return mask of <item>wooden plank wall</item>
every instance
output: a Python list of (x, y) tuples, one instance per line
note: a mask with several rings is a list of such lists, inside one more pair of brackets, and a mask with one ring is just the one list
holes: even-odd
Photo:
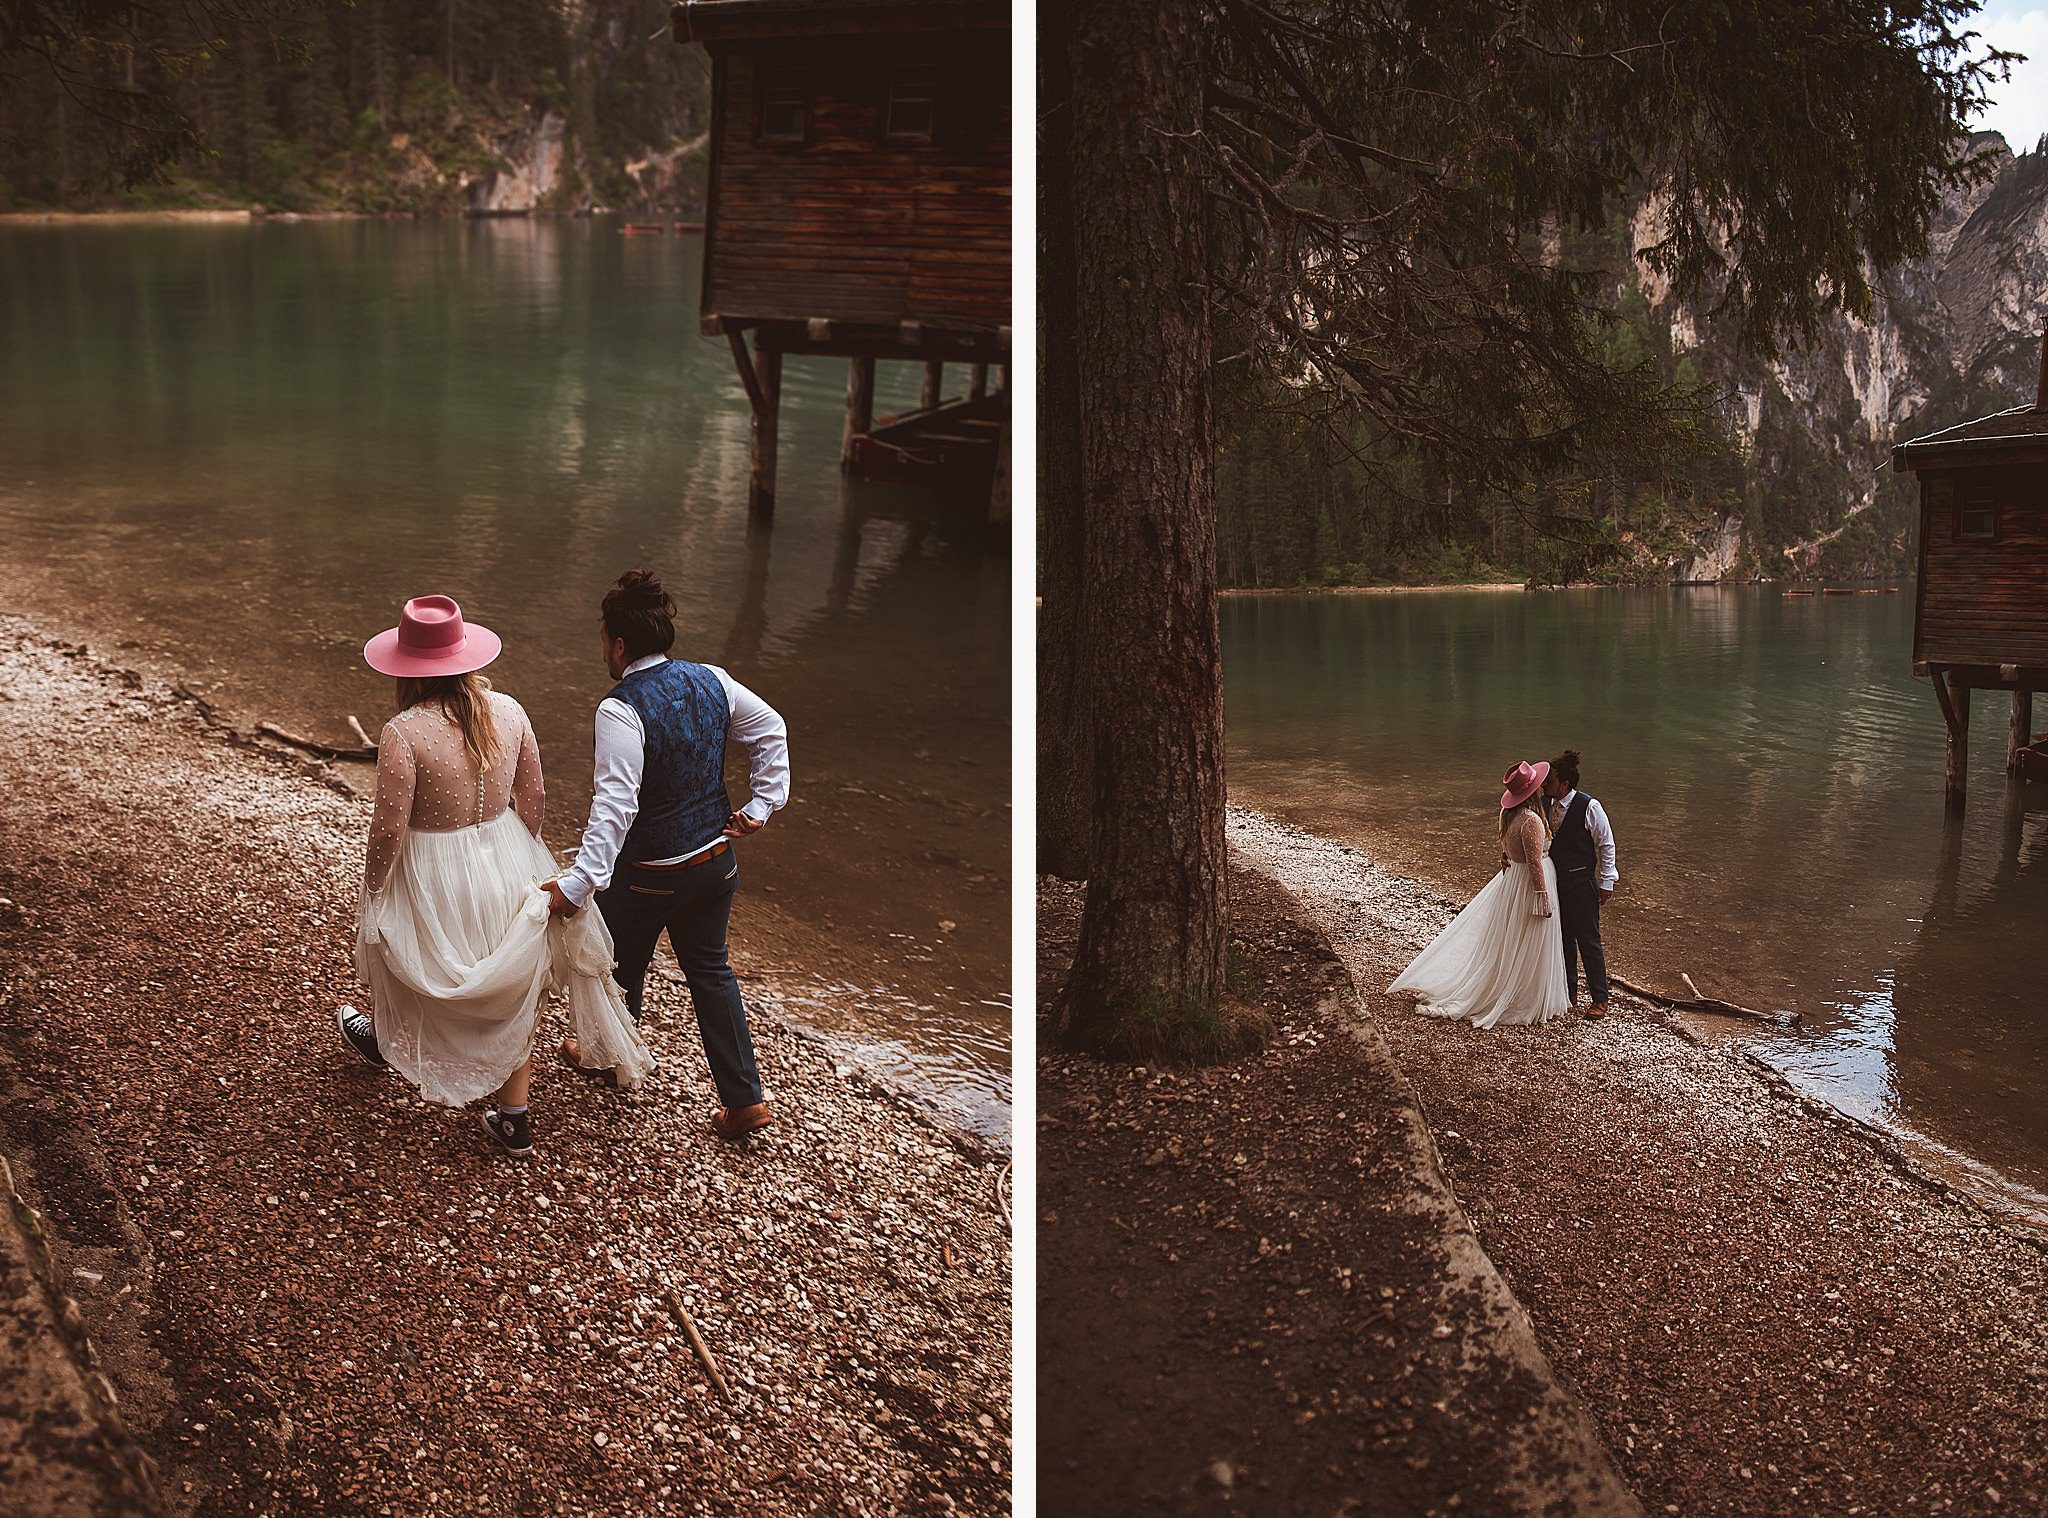
[[(729, 317), (891, 323), (914, 319), (938, 327), (989, 331), (1010, 322), (1010, 164), (1009, 32), (991, 30), (927, 36), (783, 39), (730, 44), (724, 51), (703, 310)], [(933, 144), (903, 145), (882, 142), (883, 113), (891, 81), (902, 69), (930, 67), (938, 90)], [(763, 82), (804, 83), (813, 93), (812, 141), (800, 146), (755, 142), (756, 88)]]
[[(1923, 555), (1915, 659), (1940, 663), (2048, 665), (2048, 465), (2033, 468), (1928, 472), (1923, 503)], [(1944, 474), (1958, 499), (1988, 486), (2000, 513), (1996, 542), (1963, 541), (1956, 536), (1952, 508), (1937, 505)]]

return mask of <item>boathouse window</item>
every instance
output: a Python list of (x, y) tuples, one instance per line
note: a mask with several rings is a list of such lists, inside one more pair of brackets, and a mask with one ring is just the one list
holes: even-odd
[(1955, 520), (1955, 533), (1959, 540), (1973, 542), (1992, 542), (1998, 538), (1999, 508), (1997, 495), (1989, 483), (1973, 483), (1960, 490)]
[(929, 144), (933, 141), (936, 112), (935, 78), (930, 69), (901, 72), (891, 83), (884, 118), (884, 137), (890, 143)]
[(801, 145), (809, 141), (811, 102), (809, 91), (799, 84), (768, 84), (762, 90), (757, 141), (766, 144)]

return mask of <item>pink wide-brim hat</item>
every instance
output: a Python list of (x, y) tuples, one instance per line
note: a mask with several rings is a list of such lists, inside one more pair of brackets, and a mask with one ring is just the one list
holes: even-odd
[(459, 605), (449, 596), (429, 595), (406, 601), (399, 625), (376, 635), (364, 647), (364, 659), (377, 672), (400, 678), (423, 678), (460, 675), (483, 668), (498, 656), (503, 644), (498, 635), (483, 626), (465, 622)]
[(1505, 788), (1501, 801), (1502, 811), (1517, 806), (1528, 800), (1541, 786), (1549, 774), (1550, 766), (1548, 762), (1539, 762), (1533, 765), (1521, 761), (1502, 777)]

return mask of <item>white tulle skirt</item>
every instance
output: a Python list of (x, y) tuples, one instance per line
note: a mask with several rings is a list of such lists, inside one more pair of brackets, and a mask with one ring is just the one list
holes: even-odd
[(1499, 873), (1393, 982), (1388, 991), (1417, 994), (1419, 1011), (1432, 1015), (1472, 1019), (1481, 1028), (1540, 1023), (1568, 1009), (1554, 863), (1541, 859), (1552, 916), (1535, 917), (1529, 864), (1513, 863)]
[(357, 973), (369, 989), (378, 1044), (385, 1058), (431, 1101), (456, 1107), (496, 1092), (531, 1054), (541, 999), (550, 991), (565, 993), (582, 1063), (591, 1069), (615, 1069), (620, 1086), (636, 1088), (654, 1064), (610, 975), (614, 946), (599, 912), (588, 908), (568, 918), (551, 917), (541, 883), (559, 872), (547, 850), (510, 808), (484, 825), (447, 831), (409, 830), (382, 891), (362, 905), (356, 951)]

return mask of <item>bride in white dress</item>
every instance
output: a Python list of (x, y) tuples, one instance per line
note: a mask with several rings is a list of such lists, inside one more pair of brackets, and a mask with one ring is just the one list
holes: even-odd
[(1480, 1028), (1541, 1023), (1566, 1010), (1569, 1003), (1564, 974), (1562, 938), (1556, 918), (1556, 872), (1548, 854), (1550, 831), (1543, 813), (1542, 787), (1550, 765), (1520, 763), (1505, 775), (1500, 817), (1502, 869), (1387, 989), (1417, 995), (1419, 1012), (1470, 1019)]
[(475, 673), (501, 650), (496, 634), (464, 621), (454, 600), (432, 595), (407, 602), (400, 625), (371, 640), (364, 653), (370, 666), (395, 677), (401, 707), (379, 736), (377, 794), (366, 858), (356, 957), (358, 974), (370, 991), (373, 1017), (344, 1006), (336, 1016), (343, 1038), (368, 1061), (395, 1069), (432, 1102), (455, 1107), (495, 1094), (482, 1125), (497, 1146), (522, 1159), (533, 1152), (528, 1110), (532, 1050), (540, 1001), (550, 989), (565, 992), (584, 1067), (612, 1070), (615, 1085), (634, 1088), (653, 1065), (612, 978), (613, 945), (599, 913), (552, 918), (540, 883), (559, 871), (540, 837), (544, 791), (537, 740), (523, 707)]

